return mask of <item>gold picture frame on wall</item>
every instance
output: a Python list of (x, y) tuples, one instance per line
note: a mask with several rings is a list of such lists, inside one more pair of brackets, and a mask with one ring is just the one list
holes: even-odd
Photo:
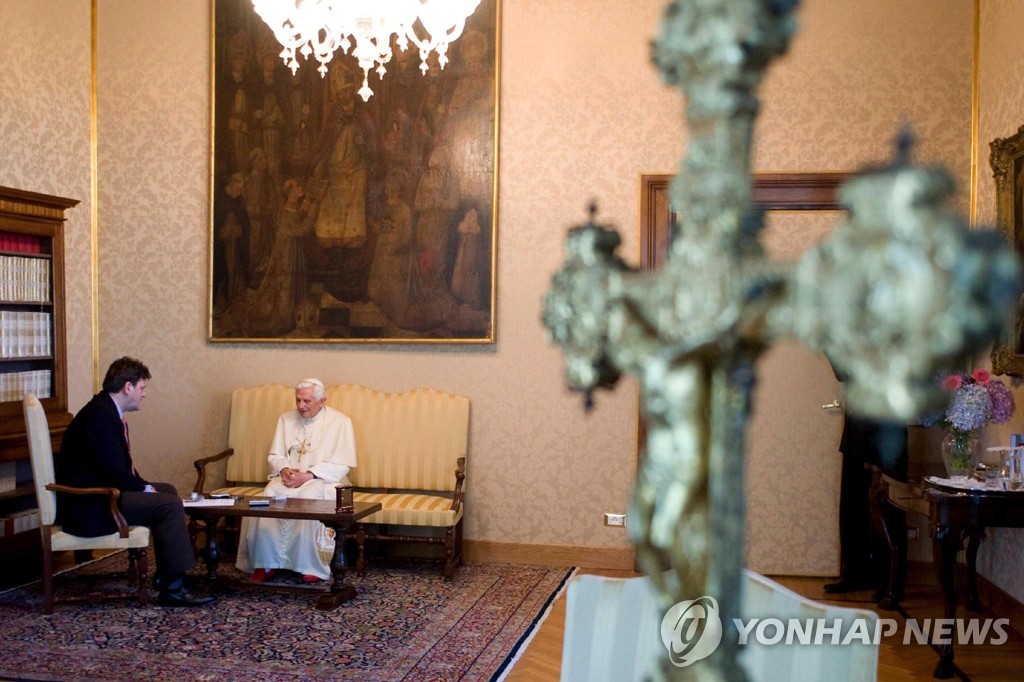
[(281, 46), (248, 0), (211, 0), (212, 25), (211, 68), (211, 183), (209, 293), (209, 340), (218, 342), (494, 343), (495, 301), (497, 161), (500, 30), (500, 0), (482, 0), (448, 53), (450, 61), (442, 71), (433, 52), (423, 74), (418, 49), (396, 50), (383, 78), (371, 70), (368, 77), (374, 95), (364, 102), (358, 94), (364, 75), (353, 56), (337, 53), (322, 78), (316, 60), (302, 60), (294, 76), (280, 58)]
[[(997, 138), (990, 143), (990, 163), (994, 176), (996, 191), (996, 219), (1008, 242), (1018, 256), (1024, 256), (1024, 125), (1013, 135), (1007, 138)], [(1011, 328), (1004, 343), (996, 345), (992, 351), (991, 360), (994, 373), (1015, 376), (1024, 376), (1024, 306), (1019, 306)]]

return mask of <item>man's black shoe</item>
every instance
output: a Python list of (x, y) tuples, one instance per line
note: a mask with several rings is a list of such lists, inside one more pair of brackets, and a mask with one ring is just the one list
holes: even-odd
[(200, 596), (193, 593), (185, 586), (184, 580), (179, 578), (172, 583), (169, 589), (160, 592), (158, 602), (160, 606), (169, 607), (195, 607), (207, 605), (216, 601), (215, 597), (211, 595)]

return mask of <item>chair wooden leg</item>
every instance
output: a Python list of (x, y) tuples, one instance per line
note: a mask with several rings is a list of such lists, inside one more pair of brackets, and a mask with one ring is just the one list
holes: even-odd
[(44, 534), (42, 551), (43, 565), (42, 580), (43, 584), (44, 606), (44, 613), (48, 614), (52, 614), (54, 609), (53, 581), (53, 555), (50, 546), (50, 538)]
[(443, 571), (444, 579), (448, 581), (452, 580), (454, 574), (455, 562), (455, 527), (449, 526), (445, 531), (445, 537), (444, 542), (445, 554)]
[(130, 565), (135, 567), (137, 578), (137, 599), (141, 607), (148, 602), (148, 589), (147, 585), (148, 573), (148, 558), (146, 549), (129, 549), (129, 561)]
[(463, 556), (462, 552), (463, 540), (463, 521), (461, 518), (456, 525), (455, 549), (457, 566), (463, 565)]

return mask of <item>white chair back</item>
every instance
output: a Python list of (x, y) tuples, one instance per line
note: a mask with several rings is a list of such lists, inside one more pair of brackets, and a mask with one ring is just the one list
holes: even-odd
[[(623, 682), (646, 679), (648, 672), (668, 655), (660, 631), (663, 614), (648, 577), (621, 579), (582, 575), (568, 585), (561, 677), (562, 682)], [(779, 680), (798, 682), (874, 682), (877, 678), (879, 645), (854, 641), (848, 644), (800, 644), (768, 646), (751, 641), (743, 649), (740, 660), (752, 682), (772, 682)], [(744, 618), (823, 619), (830, 623), (842, 621), (842, 632), (847, 632), (854, 621), (860, 620), (869, 632), (874, 632), (877, 614), (864, 609), (831, 606), (810, 600), (759, 574), (744, 570), (742, 612)]]
[(55, 483), (55, 474), (51, 438), (46, 415), (40, 401), (32, 394), (27, 394), (22, 402), (29, 449), (41, 525), (47, 526), (55, 524), (56, 512), (56, 494), (46, 489), (46, 485)]
[(567, 591), (567, 606), (561, 675), (562, 682), (625, 682), (644, 679), (656, 661), (666, 656), (659, 630), (663, 615), (648, 578), (617, 579), (581, 574), (569, 583)]

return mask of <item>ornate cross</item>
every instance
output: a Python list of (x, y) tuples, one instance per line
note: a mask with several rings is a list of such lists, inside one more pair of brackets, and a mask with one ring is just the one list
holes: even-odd
[(615, 255), (619, 234), (590, 221), (569, 233), (566, 260), (545, 299), (544, 320), (553, 341), (565, 349), (567, 383), (590, 398), (594, 389), (611, 387), (624, 370), (638, 377), (648, 439), (627, 519), (639, 566), (653, 579), (664, 607), (707, 594), (717, 599), (725, 632), (717, 652), (696, 667), (675, 667), (667, 658), (652, 677), (664, 679), (743, 680), (732, 618), (738, 617), (744, 545), (744, 436), (755, 383), (755, 361), (773, 340), (789, 335), (824, 353), (849, 379), (846, 399), (858, 414), (910, 421), (936, 400), (933, 378), (938, 367), (952, 367), (997, 338), (1022, 289), (1018, 261), (996, 232), (970, 232), (963, 221), (941, 209), (954, 187), (946, 171), (909, 165), (909, 136), (904, 134), (891, 165), (864, 169), (839, 192), (849, 215), (826, 241), (806, 252), (794, 266), (769, 262), (758, 240), (764, 219), (751, 206), (750, 148), (758, 105), (755, 93), (770, 60), (784, 52), (795, 29), (795, 0), (676, 0), (668, 8), (653, 57), (665, 78), (683, 90), (690, 138), (686, 158), (668, 191), (678, 218), (667, 264), (657, 273), (637, 273)]

